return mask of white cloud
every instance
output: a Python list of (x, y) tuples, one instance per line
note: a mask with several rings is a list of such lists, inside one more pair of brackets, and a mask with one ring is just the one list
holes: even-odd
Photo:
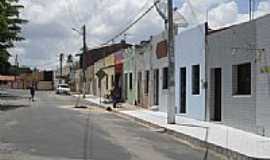
[[(218, 28), (231, 25), (234, 24), (240, 23), (248, 20), (248, 13), (241, 13), (239, 8), (239, 4), (234, 0), (185, 0), (185, 2), (179, 10), (182, 15), (184, 15), (188, 20), (190, 24), (195, 24), (202, 23), (206, 21), (206, 17), (208, 17), (208, 20), (210, 27), (214, 28)], [(254, 13), (255, 17), (255, 18), (264, 15), (268, 13), (270, 13), (270, 0), (260, 0), (257, 8)]]
[(238, 13), (238, 7), (236, 2), (232, 1), (232, 2), (223, 3), (215, 8), (209, 11), (209, 18), (208, 16), (209, 23), (211, 26), (212, 27), (217, 28), (217, 27), (229, 25), (237, 21)]
[[(78, 28), (84, 24), (87, 24), (87, 42), (90, 48), (106, 41), (120, 31), (131, 22), (141, 9), (146, 10), (153, 2), (153, 0), (90, 0), (57, 0), (21, 0), (21, 3), (25, 5), (23, 16), (30, 21), (24, 28), (24, 34), (27, 40), (26, 42), (18, 43), (17, 48), (12, 49), (13, 54), (19, 53), (24, 64), (32, 66), (39, 66), (47, 61), (56, 64), (58, 60), (57, 56), (61, 53), (70, 54), (74, 54), (78, 52), (82, 45), (81, 38), (78, 34), (72, 31), (72, 28)], [(189, 0), (191, 4), (187, 4), (187, 0), (182, 1), (186, 1), (178, 10), (183, 14), (190, 24), (194, 24), (204, 22), (208, 11), (209, 26), (216, 28), (225, 26), (241, 22), (248, 20), (248, 15), (245, 13), (240, 13), (238, 3), (234, 0)], [(163, 28), (163, 21), (154, 10), (128, 32), (128, 41), (133, 42), (148, 39), (150, 35), (157, 34), (161, 32)], [(256, 17), (270, 12), (270, 0), (261, 0), (255, 13)], [(41, 67), (49, 67), (43, 65)], [(145, 3), (147, 6), (143, 7)]]
[[(43, 65), (45, 61), (57, 63), (58, 59), (57, 57), (60, 53), (71, 54), (79, 53), (78, 52), (82, 45), (82, 38), (76, 33), (72, 31), (72, 27), (79, 29), (83, 24), (87, 24), (87, 44), (91, 47), (105, 42), (131, 22), (145, 4), (148, 5), (142, 9), (147, 9), (153, 2), (153, 0), (117, 0), (90, 0), (69, 0), (21, 0), (21, 2), (25, 7), (22, 16), (30, 21), (24, 28), (23, 33), (28, 42), (18, 43), (17, 48), (10, 50), (14, 54), (19, 54), (23, 63), (32, 67), (36, 66), (41, 68), (48, 67)], [(130, 30), (132, 36), (128, 36), (128, 41), (133, 42), (149, 38), (150, 35), (160, 33), (163, 25), (162, 20), (154, 10), (153, 10), (150, 15), (145, 17), (140, 23)]]
[(270, 0), (265, 0), (267, 1), (261, 1), (258, 6), (258, 8), (255, 14), (256, 17), (261, 16), (265, 14), (269, 14), (270, 12)]

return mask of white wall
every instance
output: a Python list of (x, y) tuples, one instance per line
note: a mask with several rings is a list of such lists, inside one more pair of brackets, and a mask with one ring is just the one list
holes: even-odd
[[(203, 83), (205, 82), (205, 25), (203, 24), (181, 32), (176, 36), (175, 43), (175, 103), (177, 107), (177, 113), (181, 112), (180, 111), (180, 67), (186, 67), (186, 76), (187, 80), (186, 85), (186, 103), (187, 113), (181, 115), (193, 118), (203, 120), (205, 119), (205, 91)], [(192, 95), (192, 65), (200, 65), (200, 94), (198, 95)]]
[[(154, 78), (154, 71), (155, 69), (159, 69), (159, 101), (158, 110), (162, 112), (167, 112), (168, 99), (169, 93), (168, 94), (168, 89), (162, 89), (163, 81), (163, 68), (168, 67), (168, 57), (166, 57), (158, 59), (156, 55), (156, 48), (158, 43), (166, 39), (167, 36), (165, 32), (162, 33), (153, 37), (152, 40), (152, 53), (151, 57), (152, 69), (150, 75), (151, 82), (153, 82)], [(153, 98), (154, 93), (153, 83), (152, 83), (150, 92), (151, 96), (151, 100), (153, 103), (154, 97)]]
[[(256, 103), (256, 78), (255, 74), (256, 70), (256, 60), (255, 62), (256, 55), (256, 51), (253, 49), (256, 49), (256, 44), (255, 40), (256, 28), (253, 21), (250, 23), (245, 23), (238, 25), (212, 33), (210, 33), (207, 37), (208, 44), (207, 49), (207, 68), (209, 84), (208, 88), (211, 90), (213, 83), (211, 83), (210, 70), (212, 68), (222, 68), (222, 122), (228, 125), (250, 131), (255, 131), (256, 115), (256, 111), (255, 107)], [(242, 64), (247, 62), (251, 63), (251, 95), (234, 95), (232, 85), (233, 87), (232, 66), (235, 65)], [(208, 93), (208, 109), (210, 110), (211, 99), (210, 90)]]
[[(269, 68), (270, 66), (270, 34), (269, 30), (270, 26), (270, 16), (268, 15), (257, 20), (256, 25), (256, 40), (257, 44), (256, 48), (258, 49), (256, 54), (257, 56), (257, 73), (256, 78), (257, 76), (256, 91), (256, 120), (257, 124), (258, 132), (263, 135), (270, 136), (270, 75), (269, 71), (267, 72), (260, 72), (263, 67)], [(264, 49), (263, 51), (260, 49)]]

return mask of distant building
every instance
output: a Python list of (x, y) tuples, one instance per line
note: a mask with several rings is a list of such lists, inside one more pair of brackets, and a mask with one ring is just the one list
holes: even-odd
[(25, 89), (29, 88), (29, 87), (34, 85), (38, 90), (51, 90), (54, 88), (53, 85), (54, 81), (53, 80), (54, 78), (53, 71), (41, 71), (35, 70), (37, 71), (31, 71), (31, 72), (27, 70), (14, 78), (16, 78), (16, 87), (14, 88), (21, 89)]
[(15, 76), (8, 76), (0, 75), (0, 88), (14, 88), (15, 84)]
[[(130, 46), (130, 44), (128, 44), (123, 41), (119, 43), (103, 46), (96, 48), (88, 50), (85, 56), (86, 79), (86, 93), (99, 96), (100, 94), (103, 96), (108, 95), (112, 89), (113, 88), (122, 81), (123, 65), (122, 56), (122, 51)], [(106, 76), (99, 79), (97, 75), (97, 72), (101, 71), (101, 70), (105, 72)], [(81, 84), (81, 89), (79, 90), (82, 90), (83, 85)], [(81, 79), (80, 83), (84, 83)], [(112, 79), (114, 82), (114, 84), (112, 84)], [(82, 65), (80, 67), (82, 70)], [(82, 64), (82, 62), (79, 63)]]

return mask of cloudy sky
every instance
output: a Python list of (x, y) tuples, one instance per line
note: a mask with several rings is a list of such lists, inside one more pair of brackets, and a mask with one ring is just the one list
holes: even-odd
[[(65, 55), (72, 54), (76, 54), (82, 45), (81, 36), (72, 30), (73, 27), (79, 29), (83, 24), (87, 24), (87, 44), (89, 48), (96, 47), (111, 38), (133, 20), (141, 13), (148, 9), (152, 5), (154, 0), (56, 0), (22, 0), (19, 2), (25, 6), (22, 16), (30, 21), (24, 27), (23, 34), (27, 40), (17, 44), (17, 47), (11, 50), (13, 55), (18, 54), (19, 58), (20, 64), (41, 69), (53, 69), (57, 67), (59, 54), (64, 53)], [(190, 24), (194, 24), (202, 22), (208, 19), (209, 23), (212, 28), (217, 28), (230, 25), (248, 20), (248, 0), (188, 0), (175, 0), (175, 5), (180, 13), (185, 17)], [(160, 33), (163, 29), (163, 22), (155, 10), (152, 10), (147, 16), (128, 32), (126, 37), (128, 42), (135, 43), (149, 38), (149, 36)], [(258, 17), (270, 12), (270, 0), (256, 0), (255, 9), (255, 16)], [(11, 57), (11, 63), (15, 58)]]

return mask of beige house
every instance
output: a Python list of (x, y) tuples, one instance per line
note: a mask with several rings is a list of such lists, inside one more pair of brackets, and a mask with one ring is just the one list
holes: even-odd
[(105, 65), (105, 59), (103, 59), (105, 58), (101, 59), (96, 62), (95, 62), (94, 66), (94, 70), (95, 76), (94, 81), (96, 82), (95, 85), (95, 89), (97, 90), (93, 91), (96, 93), (95, 96), (100, 96), (104, 97), (106, 93), (106, 88), (105, 84), (106, 82), (106, 78), (103, 77), (102, 79), (99, 79), (97, 75), (97, 73), (103, 69)]
[(111, 93), (110, 92), (113, 88), (114, 87), (115, 73), (115, 59), (114, 54), (112, 54), (104, 58), (105, 64), (103, 70), (106, 74), (105, 81), (105, 92), (107, 95)]
[(87, 94), (91, 94), (94, 95), (95, 93), (96, 88), (95, 87), (95, 83), (94, 79), (95, 79), (94, 71), (95, 73), (94, 69), (94, 65), (90, 65), (92, 66), (87, 67), (85, 74), (86, 74), (86, 92)]

